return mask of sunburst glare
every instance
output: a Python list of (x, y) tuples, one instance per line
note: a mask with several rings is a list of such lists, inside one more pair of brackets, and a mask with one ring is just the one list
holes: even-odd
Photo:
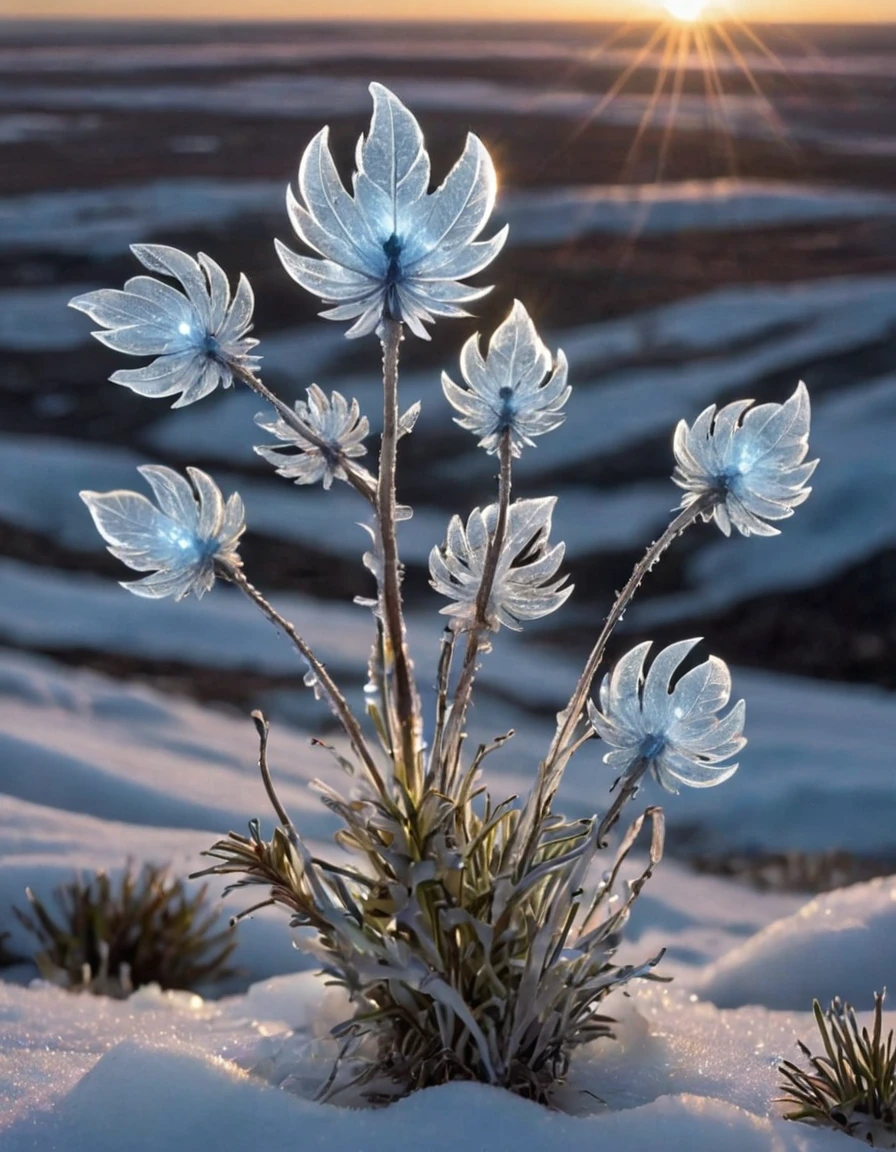
[(684, 22), (695, 22), (703, 16), (706, 8), (705, 0), (666, 0), (666, 8), (668, 12), (674, 19)]

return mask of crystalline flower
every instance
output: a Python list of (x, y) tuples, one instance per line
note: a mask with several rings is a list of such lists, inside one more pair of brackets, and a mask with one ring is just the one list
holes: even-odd
[(147, 465), (137, 469), (150, 484), (159, 508), (143, 495), (122, 489), (106, 493), (84, 491), (80, 493), (111, 553), (136, 571), (152, 571), (151, 576), (121, 585), (138, 596), (157, 599), (171, 595), (178, 601), (192, 591), (199, 598), (214, 585), (216, 562), (238, 568), (242, 564), (236, 550), (245, 527), (243, 502), (236, 492), (225, 502), (219, 489), (209, 476), (197, 468), (187, 468), (190, 482), (165, 466)]
[(480, 437), (479, 445), (491, 453), (496, 452), (503, 433), (509, 432), (513, 457), (520, 456), (523, 445), (535, 446), (532, 437), (558, 428), (565, 418), (561, 410), (571, 392), (567, 379), (567, 361), (562, 351), (557, 352), (556, 364), (539, 336), (524, 306), (515, 300), (510, 316), (494, 331), (485, 360), (481, 354), (478, 335), (471, 337), (462, 348), (460, 363), (467, 389), (457, 386), (445, 372), (442, 376), (442, 386), (448, 401), (463, 415), (454, 421)]
[(612, 749), (603, 760), (622, 775), (645, 763), (664, 789), (677, 793), (681, 784), (699, 788), (713, 787), (730, 778), (739, 765), (720, 763), (739, 752), (747, 742), (743, 736), (745, 701), (739, 701), (723, 719), (717, 715), (728, 703), (732, 684), (726, 663), (715, 656), (682, 676), (670, 691), (670, 679), (700, 639), (692, 639), (669, 645), (654, 658), (645, 680), (644, 663), (652, 642), (641, 643), (621, 658), (611, 674), (604, 677), (600, 690), (600, 711), (589, 701), (589, 715), (596, 732)]
[[(504, 544), (498, 562), (487, 611), (490, 626), (496, 630), (502, 624), (515, 631), (521, 630), (520, 621), (543, 617), (559, 608), (573, 591), (572, 586), (563, 587), (567, 576), (546, 584), (555, 577), (563, 558), (566, 546), (561, 543), (547, 547), (556, 497), (519, 500), (510, 505)], [(459, 516), (454, 516), (449, 525), (446, 545), (433, 548), (430, 556), (431, 586), (455, 602), (440, 610), (460, 621), (473, 622), (490, 537), (497, 525), (498, 504), (470, 513), (465, 530)]]
[(714, 405), (701, 412), (690, 429), (684, 420), (677, 425), (674, 440), (676, 468), (672, 479), (687, 492), (680, 505), (685, 509), (704, 496), (714, 497), (715, 502), (705, 518), (713, 517), (725, 536), (730, 535), (732, 526), (744, 535), (772, 536), (781, 533), (766, 521), (787, 519), (812, 491), (804, 486), (816, 468), (818, 460), (806, 462), (810, 421), (810, 397), (802, 381), (792, 397), (783, 405), (770, 403), (751, 408), (752, 400), (737, 401), (717, 411)]
[(276, 466), (277, 473), (300, 484), (312, 484), (322, 480), (325, 489), (329, 489), (334, 479), (347, 479), (342, 464), (342, 459), (362, 457), (367, 452), (362, 442), (369, 432), (369, 420), (361, 416), (357, 401), (353, 399), (350, 405), (339, 392), (333, 392), (330, 398), (314, 383), (307, 391), (308, 402), (296, 402), (295, 409), (300, 419), (330, 447), (326, 450), (311, 443), (281, 418), (267, 422), (262, 414), (255, 419), (259, 426), (279, 439), (299, 449), (298, 455), (281, 456), (279, 446), (255, 446), (255, 452)]
[(429, 338), (423, 325), (437, 316), (467, 316), (462, 306), (485, 295), (490, 288), (472, 288), (459, 282), (483, 270), (496, 256), (506, 240), (506, 227), (490, 240), (474, 243), (493, 210), (497, 184), (492, 161), (478, 137), (469, 134), (463, 154), (438, 190), (429, 193), (430, 163), (419, 124), (405, 106), (386, 88), (376, 83), (369, 85), (374, 105), (370, 131), (358, 141), (352, 198), (344, 188), (330, 152), (326, 127), (312, 139), (301, 161), (298, 183), (304, 206), (288, 191), (287, 206), (297, 236), (324, 259), (296, 255), (278, 240), (276, 248), (289, 276), (332, 307), (321, 315), (334, 320), (356, 320), (346, 335), (357, 338), (375, 331), (384, 317), (403, 321), (418, 337)]
[(162, 397), (182, 393), (172, 407), (182, 407), (203, 398), (219, 386), (231, 386), (234, 366), (254, 368), (259, 361), (248, 354), (259, 342), (245, 336), (251, 326), (255, 298), (248, 280), (242, 275), (232, 300), (226, 275), (216, 262), (201, 252), (197, 260), (174, 248), (161, 245), (131, 245), (131, 250), (147, 269), (180, 280), (184, 293), (152, 277), (141, 275), (127, 281), (123, 290), (102, 289), (71, 299), (70, 306), (83, 312), (108, 331), (97, 331), (92, 334), (111, 349), (134, 355), (158, 357), (145, 367), (116, 371), (109, 379), (147, 397)]

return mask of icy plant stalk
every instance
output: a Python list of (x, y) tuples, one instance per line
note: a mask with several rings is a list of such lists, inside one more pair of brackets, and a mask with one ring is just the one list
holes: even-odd
[[(809, 398), (802, 384), (784, 405), (743, 402), (708, 410), (675, 433), (676, 481), (686, 493), (668, 528), (649, 549), (612, 607), (569, 699), (527, 799), (494, 802), (480, 783), (482, 762), (506, 743), (512, 732), (467, 752), (466, 721), (480, 665), (501, 627), (516, 630), (559, 609), (573, 591), (562, 571), (564, 544), (550, 541), (555, 497), (512, 499), (512, 461), (563, 424), (570, 392), (566, 358), (546, 346), (520, 301), (484, 345), (477, 335), (463, 345), (458, 375), (443, 374), (442, 388), (458, 422), (497, 463), (496, 501), (450, 519), (444, 541), (431, 550), (429, 575), (448, 619), (437, 667), (434, 722), (428, 733), (407, 647), (397, 526), (412, 513), (395, 502), (399, 441), (412, 432), (420, 404), (401, 412), (398, 355), (406, 332), (423, 339), (435, 318), (459, 316), (488, 289), (464, 283), (496, 258), (507, 230), (482, 240), (496, 195), (496, 175), (486, 149), (474, 135), (440, 187), (430, 192), (430, 165), (419, 124), (390, 91), (374, 83), (371, 129), (359, 141), (350, 193), (337, 174), (325, 129), (312, 140), (301, 162), (297, 196), (288, 191), (289, 219), (311, 256), (277, 244), (288, 275), (327, 304), (324, 317), (351, 322), (348, 337), (378, 337), (383, 365), (383, 430), (375, 475), (363, 463), (368, 424), (356, 401), (311, 383), (306, 399), (288, 407), (261, 382), (251, 331), (251, 290), (243, 277), (232, 300), (227, 278), (215, 262), (151, 244), (133, 248), (147, 268), (178, 280), (184, 290), (138, 275), (120, 292), (94, 291), (71, 302), (103, 327), (96, 335), (120, 351), (156, 357), (150, 365), (112, 377), (144, 395), (177, 396), (177, 407), (237, 383), (251, 387), (274, 411), (256, 419), (277, 442), (256, 450), (297, 485), (348, 483), (367, 507), (372, 545), (363, 558), (377, 585), (372, 607), (375, 634), (365, 695), (369, 724), (362, 726), (348, 698), (295, 626), (248, 580), (237, 550), (244, 526), (242, 503), (197, 469), (142, 468), (156, 501), (131, 492), (83, 493), (97, 527), (118, 559), (148, 576), (124, 586), (146, 597), (203, 595), (219, 577), (236, 586), (292, 644), (306, 667), (305, 683), (327, 702), (346, 736), (348, 754), (324, 743), (350, 780), (345, 794), (317, 780), (312, 785), (343, 824), (335, 837), (352, 862), (336, 864), (312, 856), (277, 794), (268, 760), (268, 721), (256, 712), (261, 778), (279, 823), (268, 840), (253, 819), (247, 837), (233, 832), (210, 848), (210, 871), (267, 891), (261, 903), (286, 907), (299, 940), (351, 1001), (345, 1021), (333, 1030), (342, 1052), (321, 1092), (332, 1097), (354, 1081), (378, 1100), (451, 1079), (478, 1079), (547, 1101), (577, 1046), (611, 1031), (598, 1006), (613, 989), (650, 972), (660, 956), (623, 968), (612, 960), (632, 903), (661, 856), (664, 824), (661, 809), (648, 807), (620, 837), (614, 860), (595, 887), (592, 872), (623, 810), (649, 776), (665, 789), (714, 786), (731, 776), (743, 744), (744, 702), (728, 707), (731, 685), (727, 666), (715, 656), (681, 673), (697, 640), (673, 644), (647, 661), (650, 644), (637, 645), (603, 678), (596, 704), (589, 699), (610, 636), (645, 576), (683, 530), (713, 518), (723, 532), (770, 535), (807, 495)], [(616, 772), (615, 796), (600, 815), (568, 822), (552, 806), (566, 764), (595, 734), (606, 743), (605, 762)], [(642, 874), (622, 887), (619, 873), (646, 821), (652, 826), (648, 862)]]

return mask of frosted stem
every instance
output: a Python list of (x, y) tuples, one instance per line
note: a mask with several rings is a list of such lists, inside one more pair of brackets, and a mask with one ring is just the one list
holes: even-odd
[(546, 760), (547, 764), (563, 754), (579, 720), (594, 679), (604, 654), (607, 643), (645, 577), (677, 537), (701, 517), (716, 499), (711, 495), (702, 498), (683, 510), (669, 525), (660, 537), (651, 544), (644, 556), (636, 565), (628, 581), (616, 600), (591, 651), (568, 706), (559, 714), (556, 732)]
[(221, 567), (221, 573), (255, 604), (272, 624), (286, 635), (306, 662), (322, 688), (354, 749), (364, 764), (374, 784), (383, 797), (388, 795), (385, 785), (355, 717), (342, 693), (326, 669), (291, 623), (279, 614), (256, 587), (251, 584), (240, 569), (229, 565)]
[(380, 596), (388, 654), (393, 662), (398, 745), (394, 759), (396, 774), (413, 798), (417, 796), (421, 782), (419, 778), (418, 751), (421, 731), (419, 703), (413, 682), (401, 601), (401, 572), (396, 531), (396, 455), (399, 432), (398, 387), (398, 367), (402, 328), (400, 321), (385, 317), (381, 329), (383, 356), (384, 416), (376, 500), (381, 552)]
[(634, 764), (618, 782), (618, 790), (612, 804), (602, 818), (597, 833), (596, 839), (597, 847), (601, 848), (605, 846), (605, 838), (615, 825), (618, 820), (624, 806), (637, 792), (642, 778), (649, 768), (649, 760), (641, 759)]
[(455, 692), (448, 723), (446, 775), (449, 781), (453, 779), (463, 737), (463, 729), (475, 679), (478, 658), (485, 633), (490, 629), (488, 610), (501, 553), (505, 542), (511, 492), (511, 465), (512, 459), (510, 433), (506, 430), (500, 442), (499, 451), (500, 463), (498, 512), (495, 529), (489, 541), (483, 566), (483, 573), (476, 600), (474, 623), (467, 636), (463, 665)]
[[(650, 545), (641, 561), (636, 565), (629, 580), (617, 598), (590, 653), (569, 704), (558, 716), (557, 728), (549, 751), (539, 767), (534, 793), (527, 804), (519, 828), (519, 834), (525, 846), (524, 856), (532, 850), (534, 843), (533, 837), (542, 813), (555, 794), (566, 764), (579, 742), (573, 738), (609, 639), (646, 575), (659, 560), (674, 540), (713, 506), (716, 496), (709, 494), (696, 501), (677, 516), (658, 539)], [(607, 816), (614, 812), (612, 823), (617, 819), (622, 805), (631, 794), (623, 788)]]
[[(324, 440), (299, 416), (297, 412), (278, 397), (257, 377), (248, 369), (237, 364), (228, 365), (235, 376), (275, 409), (279, 416), (306, 441), (331, 456), (334, 450), (333, 446)], [(353, 487), (371, 504), (375, 503), (376, 484), (373, 478), (364, 469), (360, 468), (340, 453), (340, 466), (344, 472), (349, 484)]]

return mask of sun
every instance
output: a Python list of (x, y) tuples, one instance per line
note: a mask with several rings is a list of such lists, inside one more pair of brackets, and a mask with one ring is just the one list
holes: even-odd
[(680, 21), (690, 23), (698, 21), (703, 15), (707, 0), (665, 0), (666, 9), (671, 16)]

